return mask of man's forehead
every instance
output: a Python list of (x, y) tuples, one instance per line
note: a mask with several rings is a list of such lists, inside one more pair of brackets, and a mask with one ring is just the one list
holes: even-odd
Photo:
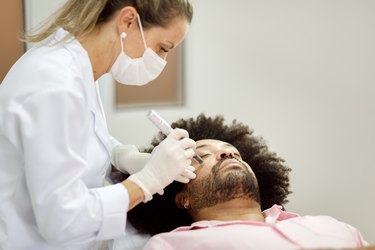
[(233, 147), (234, 149), (234, 146), (229, 143), (220, 140), (212, 139), (202, 139), (204, 140), (200, 140), (196, 141), (196, 147), (197, 149), (201, 148), (210, 147), (224, 147), (222, 146), (229, 147)]

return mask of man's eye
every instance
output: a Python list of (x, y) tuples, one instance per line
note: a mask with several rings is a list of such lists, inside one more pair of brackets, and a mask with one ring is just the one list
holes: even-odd
[(235, 158), (240, 159), (242, 159), (241, 155), (237, 153), (234, 154)]
[(203, 154), (198, 156), (202, 157), (200, 158), (204, 158), (210, 155), (208, 154)]

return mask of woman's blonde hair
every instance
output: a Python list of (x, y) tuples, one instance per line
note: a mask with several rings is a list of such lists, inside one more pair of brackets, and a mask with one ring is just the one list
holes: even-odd
[(84, 0), (68, 0), (65, 5), (60, 8), (52, 17), (52, 21), (41, 27), (37, 33), (29, 35), (23, 35), (26, 42), (34, 43), (42, 41), (54, 33), (57, 29), (62, 28), (69, 32), (73, 37), (80, 37), (90, 33), (97, 27), (104, 23), (108, 22), (113, 17), (114, 13), (127, 6), (131, 6), (135, 8), (140, 16), (144, 30), (154, 26), (160, 26), (164, 27), (168, 26), (169, 22), (176, 17), (180, 16), (184, 18), (190, 23), (193, 15), (193, 9), (189, 0)]

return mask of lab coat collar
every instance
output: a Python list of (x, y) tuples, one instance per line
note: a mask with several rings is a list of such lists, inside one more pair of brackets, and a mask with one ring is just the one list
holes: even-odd
[(67, 31), (65, 29), (61, 28), (60, 28), (54, 33), (53, 38), (54, 40), (60, 42), (60, 41), (64, 41), (64, 39), (67, 39), (66, 42), (71, 42), (75, 40), (75, 37)]

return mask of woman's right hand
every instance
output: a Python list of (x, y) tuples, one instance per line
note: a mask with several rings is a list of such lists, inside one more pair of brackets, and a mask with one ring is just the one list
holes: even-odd
[(192, 139), (188, 138), (188, 132), (182, 129), (176, 128), (152, 151), (150, 159), (142, 170), (132, 175), (128, 178), (142, 189), (144, 193), (144, 203), (152, 199), (152, 195), (157, 192), (161, 194), (163, 193), (163, 189), (182, 175), (186, 177), (182, 182), (187, 182), (191, 179), (195, 178), (194, 169), (191, 165), (191, 160), (195, 153), (194, 151), (196, 144)]

